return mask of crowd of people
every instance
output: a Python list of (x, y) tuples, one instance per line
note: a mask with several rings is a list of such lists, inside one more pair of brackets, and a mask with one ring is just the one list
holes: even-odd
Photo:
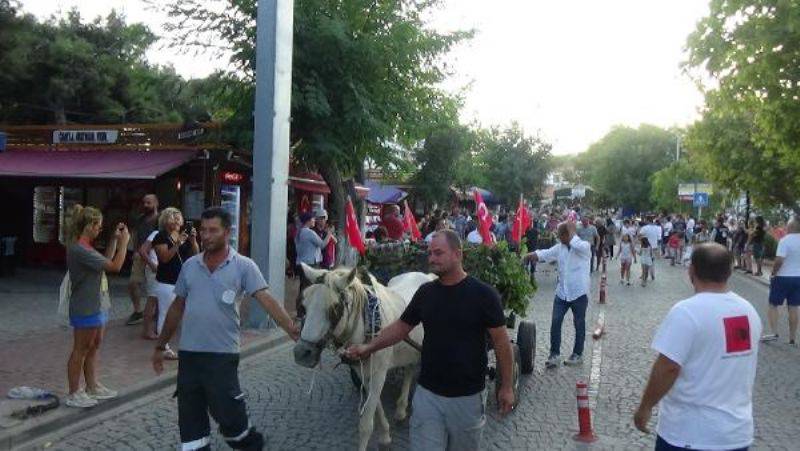
[[(777, 341), (778, 307), (788, 304), (789, 344), (796, 346), (800, 292), (800, 221), (794, 219), (771, 230), (760, 215), (751, 224), (735, 217), (718, 216), (710, 226), (705, 220), (679, 214), (646, 215), (639, 219), (592, 213), (576, 208), (551, 208), (529, 213), (530, 226), (515, 237), (514, 214), (500, 212), (490, 230), (495, 240), (508, 242), (513, 249), (529, 249), (521, 261), (534, 271), (536, 262), (556, 263), (558, 272), (551, 320), (548, 368), (582, 364), (591, 274), (611, 259), (618, 259), (621, 271), (620, 284), (630, 285), (632, 265), (640, 262), (642, 287), (655, 279), (655, 261), (661, 258), (673, 266), (686, 264), (696, 295), (675, 304), (657, 332), (652, 347), (659, 353), (634, 418), (635, 426), (645, 432), (652, 408), (660, 404), (656, 449), (744, 449), (753, 441), (752, 394), (759, 342)], [(157, 196), (150, 194), (142, 198), (142, 214), (132, 226), (134, 255), (129, 288), (134, 311), (127, 324), (143, 324), (142, 338), (157, 341), (151, 364), (160, 373), (165, 359), (179, 360), (177, 389), (179, 426), (182, 446), (197, 450), (208, 446), (210, 436), (209, 413), (218, 423), (229, 444), (234, 448), (261, 449), (264, 437), (249, 424), (238, 381), (240, 326), (238, 303), (246, 296), (254, 297), (293, 340), (299, 339), (300, 329), (268, 291), (266, 281), (253, 261), (230, 248), (231, 217), (223, 208), (204, 210), (198, 229), (175, 208), (159, 209)], [(69, 390), (66, 405), (85, 409), (118, 394), (98, 381), (98, 350), (102, 342), (111, 302), (105, 274), (121, 271), (132, 236), (124, 222), (115, 225), (104, 256), (94, 248), (103, 228), (103, 214), (91, 207), (76, 206), (72, 213), (67, 262), (69, 282), (69, 319), (75, 333), (67, 367)], [(398, 342), (415, 325), (422, 321), (434, 336), (438, 327), (451, 332), (456, 325), (429, 307), (457, 293), (481, 293), (479, 301), (490, 305), (475, 314), (485, 326), (469, 331), (481, 338), (464, 363), (475, 364), (472, 379), (484, 380), (486, 329), (496, 344), (507, 342), (503, 315), (494, 289), (468, 277), (461, 265), (462, 241), (477, 242), (477, 221), (464, 209), (437, 211), (420, 219), (420, 234), (429, 245), (431, 269), (443, 278), (420, 293), (435, 289), (423, 303), (419, 293), (401, 320), (405, 323), (394, 336), (380, 335), (373, 343), (348, 349), (352, 358), (363, 358), (381, 347)], [(412, 438), (441, 449), (444, 429), (449, 440), (478, 445), (484, 421), (482, 414), (468, 420), (477, 433), (465, 436), (447, 426), (459, 408), (448, 400), (449, 392), (430, 380), (419, 379), (424, 389), (416, 397), (446, 414), (421, 409), (412, 416)], [(336, 261), (336, 235), (323, 208), (290, 219), (291, 268), (304, 264), (319, 268), (333, 268)], [(761, 275), (768, 233), (779, 239), (769, 292), (769, 333), (762, 336), (761, 320), (752, 305), (728, 289), (728, 280), (734, 269)], [(398, 206), (391, 206), (369, 238), (376, 243), (405, 240), (409, 231)], [(576, 333), (571, 356), (561, 362), (561, 324), (571, 310)], [(501, 412), (510, 412), (514, 401), (508, 383), (510, 360), (504, 358)], [(475, 383), (458, 392), (476, 405), (485, 405), (482, 383)], [(182, 332), (177, 354), (168, 344), (181, 322)], [(431, 371), (431, 360), (425, 358), (427, 339), (423, 347), (423, 375)], [(460, 345), (444, 336), (447, 348)], [(723, 329), (714, 324), (719, 318), (725, 319)], [(463, 382), (463, 375), (453, 375), (452, 381)]]

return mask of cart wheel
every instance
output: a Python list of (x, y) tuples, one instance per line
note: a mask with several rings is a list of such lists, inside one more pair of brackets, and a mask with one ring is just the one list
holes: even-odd
[[(520, 399), (519, 395), (520, 393), (519, 387), (520, 377), (520, 349), (516, 344), (512, 343), (513, 362), (512, 363), (512, 389), (514, 396), (514, 407), (518, 406)], [(499, 378), (495, 383), (495, 399), (497, 401), (501, 384)]]
[(536, 353), (536, 328), (534, 323), (530, 321), (521, 321), (518, 328), (517, 339), (516, 343), (519, 347), (520, 355), (520, 365), (522, 374), (530, 374), (533, 372)]

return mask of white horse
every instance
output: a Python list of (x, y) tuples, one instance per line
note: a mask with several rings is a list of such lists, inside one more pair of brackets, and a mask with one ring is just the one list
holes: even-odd
[[(369, 323), (365, 319), (369, 296), (368, 289), (379, 301), (380, 321), (382, 326), (387, 326), (399, 318), (416, 291), (423, 283), (434, 280), (436, 276), (419, 273), (408, 273), (393, 278), (385, 288), (370, 275), (371, 286), (364, 286), (357, 277), (357, 269), (318, 270), (302, 265), (305, 275), (313, 284), (303, 291), (303, 304), (307, 310), (300, 338), (294, 348), (294, 357), (297, 364), (311, 369), (319, 364), (321, 352), (326, 345), (331, 345), (335, 350), (343, 349), (352, 344), (364, 344), (370, 337)], [(374, 353), (366, 360), (352, 364), (367, 389), (367, 396), (359, 424), (359, 450), (366, 450), (376, 420), (380, 430), (378, 440), (381, 447), (388, 447), (391, 442), (390, 428), (379, 398), (389, 369), (402, 367), (405, 371), (394, 419), (401, 422), (407, 418), (409, 390), (420, 359), (420, 352), (407, 343), (402, 342)], [(413, 329), (409, 336), (415, 343), (422, 344), (423, 331), (421, 326)]]

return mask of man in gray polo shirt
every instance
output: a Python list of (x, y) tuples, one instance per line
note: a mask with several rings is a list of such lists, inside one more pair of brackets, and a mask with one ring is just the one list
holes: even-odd
[(240, 339), (239, 299), (243, 296), (253, 296), (295, 342), (299, 337), (300, 331), (276, 300), (269, 293), (267, 284), (257, 266), (251, 259), (240, 255), (228, 246), (231, 230), (231, 216), (223, 209), (216, 207), (205, 210), (201, 217), (201, 236), (204, 252), (189, 259), (184, 263), (175, 288), (176, 297), (169, 310), (152, 359), (155, 371), (160, 374), (163, 369), (163, 351), (183, 318), (183, 323), (179, 347), (179, 363), (176, 394), (178, 399), (179, 429), (183, 450), (209, 449), (210, 435), (209, 412), (218, 424), (226, 442), (234, 449), (262, 450), (264, 442), (263, 436), (250, 424), (238, 378)]

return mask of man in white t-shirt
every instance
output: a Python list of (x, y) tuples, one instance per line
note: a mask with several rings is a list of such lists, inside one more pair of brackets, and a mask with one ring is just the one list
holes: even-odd
[(800, 221), (794, 217), (787, 225), (787, 234), (779, 241), (776, 252), (776, 257), (770, 281), (768, 320), (770, 328), (770, 334), (763, 336), (762, 341), (774, 341), (778, 339), (777, 329), (778, 315), (778, 309), (785, 301), (787, 305), (789, 322), (789, 344), (797, 347), (798, 311), (800, 304)]
[(759, 337), (762, 329), (760, 319), (752, 304), (727, 289), (727, 281), (731, 274), (732, 256), (727, 249), (714, 242), (695, 246), (688, 273), (697, 294), (674, 305), (656, 333), (652, 346), (659, 354), (654, 364), (640, 404), (634, 416), (634, 423), (639, 430), (647, 432), (653, 406), (659, 404), (656, 450), (691, 449), (718, 450), (746, 449), (753, 442), (752, 389), (756, 373)]

